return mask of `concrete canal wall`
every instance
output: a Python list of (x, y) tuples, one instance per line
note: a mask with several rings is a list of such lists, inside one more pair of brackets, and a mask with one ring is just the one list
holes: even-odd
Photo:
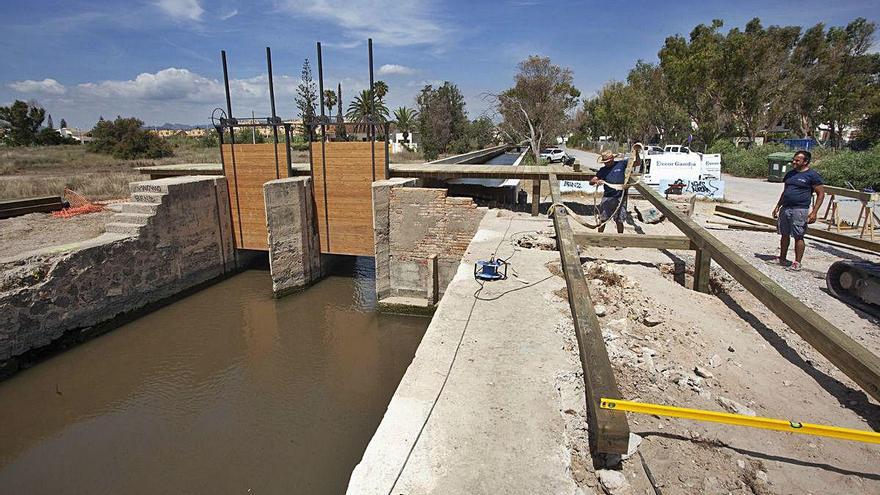
[(471, 198), (448, 197), (445, 189), (413, 187), (418, 183), (415, 179), (392, 179), (374, 183), (373, 189), (376, 254), (377, 295), (380, 301), (389, 297), (402, 297), (432, 300), (441, 297), (449, 283), (454, 277), (461, 259), (486, 212), (486, 208), (478, 208)]
[(233, 248), (225, 178), (197, 176), (170, 178), (131, 183), (132, 198), (107, 226), (107, 232), (91, 240), (29, 253), (0, 261), (0, 371), (16, 367), (15, 358), (29, 351), (49, 345), (66, 334), (74, 340), (91, 333), (95, 326), (162, 300), (222, 275), (235, 268), (236, 255)]
[(296, 177), (269, 181), (263, 185), (268, 232), (270, 266), (274, 293), (278, 296), (306, 288), (323, 276), (323, 269), (328, 263), (322, 263), (311, 183), (311, 177)]

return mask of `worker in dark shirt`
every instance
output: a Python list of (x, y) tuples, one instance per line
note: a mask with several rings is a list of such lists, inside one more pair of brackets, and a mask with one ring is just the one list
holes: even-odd
[[(600, 155), (599, 160), (604, 165), (596, 172), (596, 176), (591, 179), (590, 183), (594, 185), (601, 184), (605, 185), (602, 199), (599, 205), (599, 216), (602, 223), (598, 228), (598, 232), (603, 232), (607, 220), (611, 219), (615, 221), (618, 233), (624, 233), (624, 223), (627, 217), (627, 192), (622, 186), (625, 180), (627, 160), (615, 160), (615, 154), (609, 151), (605, 151)], [(616, 188), (608, 185), (619, 185)]]
[[(801, 269), (801, 263), (805, 248), (804, 238), (808, 225), (816, 221), (818, 211), (824, 200), (825, 195), (822, 178), (819, 173), (810, 167), (811, 153), (800, 149), (795, 155), (792, 161), (793, 168), (784, 177), (784, 189), (773, 212), (773, 217), (778, 219), (777, 230), (781, 236), (780, 247), (780, 254), (777, 260), (780, 265), (788, 265), (787, 256), (791, 236), (795, 238), (795, 259), (787, 268), (796, 271)], [(812, 194), (816, 193), (816, 201), (812, 202)]]

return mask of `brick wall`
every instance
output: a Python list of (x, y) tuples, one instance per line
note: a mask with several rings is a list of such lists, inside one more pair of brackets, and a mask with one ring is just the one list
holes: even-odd
[(432, 254), (438, 257), (438, 283), (441, 296), (457, 270), (460, 261), (477, 229), (486, 210), (476, 206), (472, 199), (448, 197), (446, 189), (437, 189), (406, 187), (392, 187), (389, 194), (389, 243), (390, 261), (389, 266), (391, 295), (426, 297), (431, 283), (428, 259)]

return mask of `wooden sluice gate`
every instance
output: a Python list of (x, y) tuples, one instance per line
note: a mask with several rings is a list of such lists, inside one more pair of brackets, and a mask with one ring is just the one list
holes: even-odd
[(388, 145), (384, 142), (313, 142), (311, 146), (311, 168), (321, 253), (366, 256), (374, 256), (374, 237), (372, 203), (372, 182), (387, 179)]
[(266, 143), (262, 144), (221, 144), (221, 157), (224, 175), (227, 179), (234, 242), (236, 248), (268, 251), (268, 229), (263, 194), (263, 184), (269, 181), (290, 176), (290, 155), (288, 145), (281, 143)]

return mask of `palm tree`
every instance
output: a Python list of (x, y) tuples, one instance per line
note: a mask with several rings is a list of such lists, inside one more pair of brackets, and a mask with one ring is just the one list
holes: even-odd
[(324, 91), (324, 102), (327, 109), (327, 115), (333, 115), (332, 110), (336, 106), (337, 102), (337, 97), (336, 92), (330, 89)]
[(373, 89), (379, 102), (384, 102), (384, 96), (386, 96), (389, 90), (388, 86), (383, 80), (379, 80), (374, 82)]
[(396, 122), (396, 126), (401, 133), (403, 134), (405, 142), (409, 143), (409, 133), (416, 127), (416, 119), (418, 115), (417, 111), (404, 106), (396, 109), (393, 114)]
[[(349, 105), (347, 115), (348, 119), (354, 121), (363, 121), (367, 120), (371, 113), (370, 101), (373, 100), (373, 116), (377, 122), (386, 122), (389, 111), (382, 101), (371, 97), (371, 92), (368, 90), (362, 90), (360, 94), (356, 96)], [(362, 124), (358, 127), (362, 129), (368, 126)]]

